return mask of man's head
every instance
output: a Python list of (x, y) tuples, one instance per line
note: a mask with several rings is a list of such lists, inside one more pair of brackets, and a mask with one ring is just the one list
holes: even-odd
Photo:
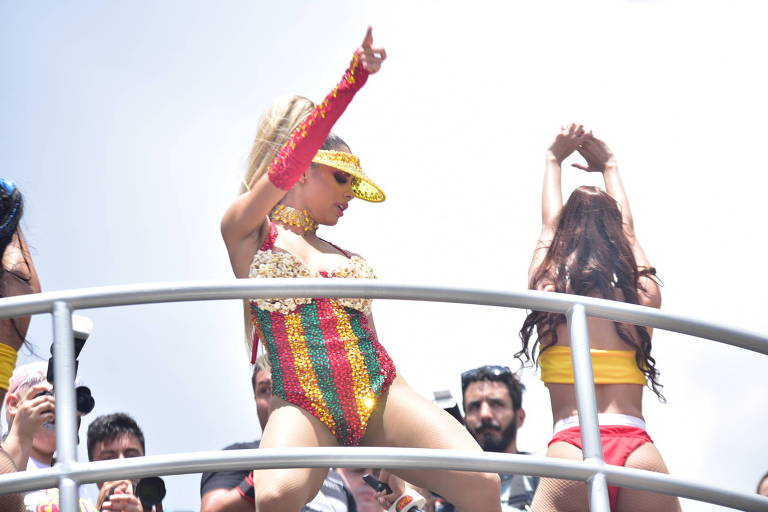
[(486, 365), (462, 373), (462, 393), (466, 427), (485, 451), (517, 453), (516, 438), (517, 429), (522, 426), (525, 418), (525, 412), (522, 406), (522, 394), (525, 388), (508, 367)]
[(87, 445), (89, 461), (109, 460), (145, 456), (145, 441), (143, 433), (133, 418), (124, 413), (115, 413), (98, 417), (89, 425), (87, 435)]
[(263, 432), (269, 416), (272, 392), (271, 368), (266, 354), (263, 354), (257, 358), (251, 379), (259, 422)]

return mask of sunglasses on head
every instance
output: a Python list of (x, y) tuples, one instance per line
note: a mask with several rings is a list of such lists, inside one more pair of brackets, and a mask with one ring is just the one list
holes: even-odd
[(509, 367), (505, 366), (491, 365), (487, 365), (466, 371), (461, 374), (462, 390), (465, 391), (468, 384), (480, 380), (488, 379), (493, 380), (500, 380), (505, 377), (513, 375)]

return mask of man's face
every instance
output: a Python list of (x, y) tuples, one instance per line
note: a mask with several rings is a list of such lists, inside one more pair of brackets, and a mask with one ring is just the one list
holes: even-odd
[(465, 419), (467, 428), (480, 445), (486, 451), (505, 452), (516, 437), (517, 428), (521, 425), (524, 417), (522, 410), (514, 411), (507, 386), (504, 382), (483, 380), (470, 383), (464, 393)]
[(371, 468), (338, 468), (337, 471), (341, 474), (354, 497), (359, 512), (383, 512), (384, 508), (378, 502), (375, 491), (361, 477), (366, 474), (376, 474), (375, 470)]
[(257, 372), (254, 389), (255, 400), (259, 422), (263, 431), (269, 416), (272, 393), (272, 386), (271, 371), (263, 370)]
[(132, 434), (128, 433), (124, 433), (109, 441), (100, 441), (93, 446), (92, 461), (99, 461), (138, 457), (144, 456), (144, 451), (138, 438)]

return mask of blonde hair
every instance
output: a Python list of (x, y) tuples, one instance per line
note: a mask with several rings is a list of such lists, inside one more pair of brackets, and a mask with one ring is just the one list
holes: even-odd
[(316, 105), (312, 101), (304, 97), (295, 95), (280, 98), (271, 105), (261, 118), (249, 157), (247, 169), (241, 185), (240, 194), (247, 192), (253, 185), (266, 171), (277, 155), (279, 151), (306, 116), (310, 114)]
[[(246, 193), (253, 185), (266, 171), (290, 136), (305, 118), (315, 109), (315, 104), (307, 98), (300, 96), (294, 95), (279, 98), (268, 108), (260, 120), (255, 138), (249, 155), (247, 169), (240, 188), (240, 194)], [(251, 318), (249, 301), (244, 300), (244, 330), (246, 347), (250, 358), (253, 350), (253, 327)]]

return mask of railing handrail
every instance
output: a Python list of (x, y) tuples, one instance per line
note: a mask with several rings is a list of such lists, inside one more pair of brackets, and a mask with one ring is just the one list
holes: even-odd
[[(439, 468), (466, 471), (489, 471), (501, 473), (514, 473), (545, 477), (562, 477), (584, 481), (594, 474), (597, 465), (585, 462), (531, 455), (520, 455), (486, 452), (405, 448), (380, 448), (372, 447), (344, 448), (319, 448), (253, 449), (197, 452), (139, 457), (124, 459), (72, 464), (68, 474), (81, 483), (115, 480), (121, 478), (136, 479), (145, 477), (195, 473), (260, 469), (302, 467), (367, 467), (423, 469)], [(694, 482), (665, 474), (605, 464), (602, 469), (605, 473), (609, 484), (690, 498), (739, 509), (760, 511), (768, 509), (768, 498), (713, 487), (703, 482)], [(55, 487), (64, 472), (55, 467), (35, 471), (0, 475), (0, 486), (4, 493), (24, 492), (38, 488)]]
[(612, 300), (558, 293), (528, 290), (516, 291), (408, 284), (379, 280), (347, 279), (331, 278), (320, 281), (315, 278), (279, 278), (275, 279), (243, 279), (182, 281), (95, 287), (0, 298), (0, 319), (32, 314), (51, 313), (55, 302), (64, 301), (74, 310), (155, 303), (237, 299), (265, 297), (281, 298), (321, 296), (423, 301), (470, 304), (565, 313), (575, 304), (583, 304), (588, 316), (642, 325), (707, 339), (768, 355), (768, 336), (756, 332), (733, 326), (724, 326), (705, 319)]
[(41, 472), (0, 476), (0, 493), (46, 487), (58, 482), (61, 509), (68, 512), (77, 510), (77, 486), (79, 482), (101, 480), (108, 476), (138, 476), (221, 468), (216, 458), (224, 460), (243, 456), (217, 453), (208, 459), (183, 462), (189, 456), (176, 454), (128, 460), (82, 464), (76, 461), (76, 437), (74, 391), (75, 361), (72, 340), (72, 312), (79, 309), (170, 302), (259, 298), (308, 297), (356, 297), (460, 303), (539, 310), (566, 314), (572, 341), (572, 359), (585, 453), (584, 461), (529, 457), (524, 460), (498, 460), (499, 454), (464, 453), (447, 451), (408, 449), (386, 449), (373, 459), (363, 459), (371, 448), (356, 448), (357, 456), (345, 448), (284, 450), (262, 450), (237, 461), (247, 467), (302, 467), (353, 466), (430, 468), (439, 462), (441, 468), (477, 471), (521, 472), (529, 474), (583, 480), (588, 484), (590, 509), (596, 512), (608, 512), (607, 484), (650, 490), (748, 510), (768, 511), (768, 499), (685, 481), (668, 475), (604, 464), (601, 452), (587, 328), (588, 316), (658, 328), (704, 338), (768, 355), (768, 337), (739, 328), (721, 326), (709, 321), (672, 314), (651, 308), (602, 299), (550, 292), (493, 290), (402, 284), (375, 280), (311, 279), (251, 279), (160, 283), (90, 288), (0, 299), (0, 318), (46, 313), (52, 314), (54, 322), (55, 384), (57, 389), (56, 426), (60, 460), (55, 467)]

